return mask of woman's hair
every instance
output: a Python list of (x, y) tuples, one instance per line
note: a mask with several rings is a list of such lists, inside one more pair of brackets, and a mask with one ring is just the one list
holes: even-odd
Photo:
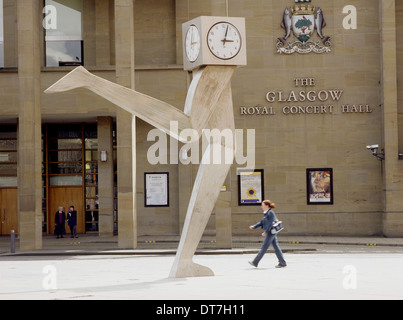
[(264, 200), (263, 203), (267, 206), (272, 209), (276, 208), (276, 204), (275, 203), (270, 201), (271, 200)]

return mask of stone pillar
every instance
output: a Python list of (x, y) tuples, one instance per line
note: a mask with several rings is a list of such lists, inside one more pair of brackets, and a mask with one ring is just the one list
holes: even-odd
[(222, 191), (219, 196), (216, 205), (215, 209), (216, 213), (216, 247), (219, 249), (232, 249), (232, 220), (231, 199), (231, 192), (227, 190), (228, 191)]
[(20, 251), (26, 251), (42, 248), (42, 180), (41, 122), (41, 74), (40, 45), (41, 11), (39, 2), (30, 0), (17, 0), (17, 9), (18, 59), (19, 99), (18, 172), (18, 196), (19, 218)]
[(403, 200), (401, 196), (403, 192), (403, 183), (400, 178), (403, 174), (403, 161), (399, 161), (398, 157), (399, 151), (398, 118), (397, 85), (396, 37), (396, 13), (395, 0), (380, 0), (380, 11), (381, 49), (382, 79), (381, 83), (382, 89), (383, 124), (385, 159), (383, 164), (384, 168), (384, 203), (383, 232), (385, 236), (394, 237), (399, 237), (403, 236)]
[(95, 0), (95, 13), (96, 22), (95, 26), (96, 34), (96, 66), (109, 66), (111, 58), (110, 49), (110, 29), (109, 24), (110, 22), (109, 1), (101, 0)]
[[(113, 154), (113, 119), (110, 117), (98, 117), (98, 178), (99, 184), (98, 188), (99, 196), (99, 236), (113, 236), (114, 229), (113, 212), (113, 201), (114, 203), (113, 190), (114, 187), (113, 182), (114, 171)], [(101, 160), (101, 153), (106, 152), (106, 161)]]
[(95, 14), (96, 10), (95, 9), (95, 0), (83, 0), (83, 27), (84, 49), (84, 63), (86, 67), (91, 66), (96, 66), (96, 55), (97, 57), (96, 48), (96, 27), (95, 20), (96, 22)]
[[(118, 189), (118, 244), (119, 248), (125, 248), (129, 249), (137, 247), (137, 228), (136, 173), (136, 125), (136, 119), (128, 112), (118, 108), (117, 111), (117, 145)], [(118, 84), (134, 89), (134, 70), (135, 66), (134, 59), (134, 0), (115, 0), (115, 38), (116, 60), (116, 80)]]

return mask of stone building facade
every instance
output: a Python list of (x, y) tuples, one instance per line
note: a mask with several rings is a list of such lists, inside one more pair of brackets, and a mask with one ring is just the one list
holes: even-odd
[[(42, 234), (52, 234), (54, 214), (59, 205), (74, 205), (80, 214), (78, 232), (95, 232), (102, 236), (117, 234), (121, 248), (135, 248), (138, 235), (180, 235), (198, 165), (175, 163), (150, 164), (147, 154), (155, 142), (147, 138), (152, 127), (93, 94), (82, 89), (55, 95), (45, 95), (43, 91), (79, 64), (94, 74), (164, 101), (183, 110), (192, 73), (183, 70), (182, 24), (199, 16), (224, 16), (245, 17), (248, 64), (236, 70), (232, 84), (236, 128), (243, 130), (245, 143), (248, 130), (255, 130), (254, 168), (261, 170), (264, 180), (264, 198), (276, 202), (278, 215), (287, 227), (283, 232), (292, 235), (403, 236), (403, 121), (402, 114), (403, 84), (398, 80), (403, 70), (403, 57), (398, 39), (403, 35), (403, 3), (393, 0), (314, 0), (307, 2), (264, 0), (81, 0), (61, 1), (1, 0), (0, 62), (0, 210), (3, 236), (15, 228), (20, 235), (22, 251), (42, 247)], [(248, 227), (261, 216), (260, 207), (239, 205), (243, 197), (238, 170), (242, 165), (234, 164), (206, 230), (207, 234), (216, 234), (218, 243), (230, 247), (231, 236), (248, 234)], [(169, 173), (169, 207), (145, 207), (145, 173)], [(309, 197), (311, 174), (326, 174), (321, 179), (331, 187), (331, 199), (320, 201)], [(287, 21), (286, 8), (296, 17), (295, 6), (300, 6), (298, 18), (312, 22), (306, 22), (312, 47), (304, 45), (296, 30), (297, 17)], [(376, 158), (366, 147), (370, 145), (379, 145)], [(167, 159), (174, 157), (167, 149)]]

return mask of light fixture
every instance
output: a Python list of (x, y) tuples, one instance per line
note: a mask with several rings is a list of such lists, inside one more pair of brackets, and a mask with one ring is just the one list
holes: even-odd
[(100, 158), (101, 162), (106, 162), (107, 160), (107, 152), (105, 151), (101, 151), (100, 154)]
[(366, 148), (371, 151), (373, 156), (374, 156), (379, 160), (381, 161), (385, 159), (385, 155), (384, 150), (383, 148), (379, 153), (379, 145), (368, 145)]

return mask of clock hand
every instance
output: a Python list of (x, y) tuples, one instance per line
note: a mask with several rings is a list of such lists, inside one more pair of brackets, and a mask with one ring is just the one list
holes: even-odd
[(227, 37), (228, 31), (229, 26), (227, 26), (224, 38), (222, 41), (223, 43), (224, 48), (227, 41)]

